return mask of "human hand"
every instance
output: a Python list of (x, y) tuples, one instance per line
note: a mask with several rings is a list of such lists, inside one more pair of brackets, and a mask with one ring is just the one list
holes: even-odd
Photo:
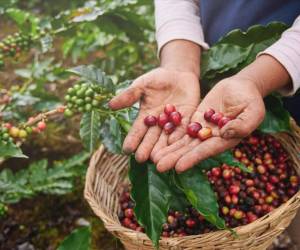
[[(198, 76), (192, 72), (170, 69), (161, 67), (143, 75), (135, 80), (129, 88), (115, 97), (110, 101), (109, 106), (114, 110), (125, 108), (131, 106), (138, 101), (140, 101), (140, 108), (138, 116), (124, 141), (123, 148), (124, 152), (128, 154), (134, 152), (137, 161), (142, 162), (147, 160), (150, 156), (151, 152), (155, 153), (167, 146), (168, 142), (171, 143), (182, 137), (185, 133), (185, 128), (198, 105), (200, 100), (200, 89)], [(180, 112), (183, 118), (180, 126), (169, 136), (165, 134), (159, 126), (147, 127), (144, 123), (145, 116), (152, 115), (157, 116), (162, 113), (166, 104), (169, 103), (175, 105), (176, 109)]]
[[(177, 172), (182, 172), (192, 167), (199, 162), (207, 158), (220, 153), (234, 146), (244, 137), (248, 135), (259, 126), (263, 119), (265, 114), (265, 109), (262, 95), (258, 87), (253, 81), (236, 76), (221, 81), (209, 92), (200, 104), (197, 110), (191, 118), (192, 123), (196, 121), (201, 123), (203, 127), (207, 126), (213, 128), (213, 137), (201, 142), (198, 138), (194, 139), (186, 135), (181, 139), (158, 152), (154, 155), (153, 160), (157, 165), (157, 169), (162, 172), (175, 167)], [(235, 118), (228, 122), (225, 126), (220, 129), (215, 125), (206, 122), (203, 115), (209, 108), (222, 112), (225, 116)]]

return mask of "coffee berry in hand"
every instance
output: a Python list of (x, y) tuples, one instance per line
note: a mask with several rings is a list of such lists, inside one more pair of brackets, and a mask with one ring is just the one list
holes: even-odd
[(156, 125), (156, 124), (163, 129), (166, 134), (170, 134), (173, 133), (177, 126), (181, 125), (182, 116), (180, 112), (176, 111), (176, 107), (174, 105), (170, 104), (166, 104), (164, 108), (164, 113), (162, 113), (156, 118), (155, 116), (151, 115), (147, 116), (144, 120), (144, 124), (149, 127)]

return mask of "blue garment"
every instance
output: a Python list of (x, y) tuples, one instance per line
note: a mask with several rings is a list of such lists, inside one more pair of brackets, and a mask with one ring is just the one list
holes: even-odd
[[(281, 21), (291, 26), (298, 15), (300, 15), (300, 0), (200, 0), (200, 12), (205, 41), (211, 45), (218, 41), (219, 39), (230, 31), (238, 28), (245, 31), (251, 26), (257, 24), (265, 25), (273, 21)], [(284, 105), (300, 126), (300, 94), (297, 95), (291, 98), (284, 98)]]
[(200, 12), (202, 25), (206, 42), (208, 42), (211, 46), (223, 36), (231, 30), (239, 28), (243, 30), (247, 30), (247, 28), (255, 24), (260, 24), (264, 25), (273, 21), (280, 21), (285, 23), (291, 25), (298, 15), (300, 15), (300, 0), (200, 0)]

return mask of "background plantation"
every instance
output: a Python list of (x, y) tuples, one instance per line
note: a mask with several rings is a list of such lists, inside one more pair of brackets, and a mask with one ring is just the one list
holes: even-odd
[[(0, 249), (72, 249), (80, 243), (86, 249), (123, 249), (120, 243), (105, 230), (101, 222), (91, 211), (82, 197), (86, 169), (91, 155), (102, 143), (111, 153), (120, 153), (123, 140), (137, 114), (138, 106), (114, 112), (109, 109), (107, 103), (116, 93), (129, 86), (133, 79), (158, 65), (156, 52), (152, 1), (141, 0), (55, 1), (32, 0), (28, 1), (0, 0), (0, 164)], [(236, 160), (230, 151), (208, 159), (183, 175), (177, 175), (174, 170), (164, 174), (158, 173), (152, 163), (138, 164), (132, 157), (129, 176), (132, 186), (132, 198), (136, 204), (135, 215), (154, 245), (157, 245), (169, 209), (192, 205), (208, 221), (218, 229), (228, 229), (220, 215), (214, 191), (204, 172), (225, 163), (249, 175), (252, 171), (247, 164)], [(266, 26), (254, 26), (245, 32), (236, 30), (229, 33), (203, 54), (201, 84), (203, 96), (218, 81), (235, 73), (253, 61), (256, 55), (276, 41), (287, 27), (281, 23), (272, 23)], [(265, 119), (258, 130), (264, 133), (291, 132), (290, 115), (283, 107), (280, 96), (273, 94), (264, 99), (267, 111)], [(151, 195), (150, 189), (165, 190), (165, 195), (156, 193)], [(200, 202), (204, 195), (208, 202)], [(295, 191), (298, 184), (298, 178), (295, 185)], [(155, 209), (160, 210), (155, 216)], [(290, 176), (296, 174), (291, 170)]]
[[(154, 43), (152, 4), (148, 1), (50, 1), (0, 1), (0, 63), (1, 67), (0, 78), (1, 89), (0, 102), (1, 125), (9, 122), (14, 126), (19, 127), (27, 121), (29, 117), (60, 107), (66, 103), (64, 99), (68, 88), (73, 85), (77, 77), (67, 72), (67, 69), (83, 64), (93, 64), (107, 74), (115, 84), (124, 82), (120, 89), (128, 85), (125, 80), (132, 79), (155, 66), (156, 54)], [(1, 141), (0, 192), (0, 228), (1, 234), (0, 249), (13, 249), (21, 246), (28, 247), (33, 246), (37, 249), (56, 249), (64, 237), (77, 227), (89, 224), (93, 227), (82, 234), (87, 240), (93, 231), (92, 247), (96, 249), (121, 249), (120, 245), (103, 228), (100, 221), (93, 216), (82, 197), (84, 178), (89, 156), (85, 151), (80, 141), (78, 130), (80, 126), (80, 114), (66, 119), (63, 114), (57, 113), (46, 119), (47, 129), (42, 133), (33, 133), (23, 138), (13, 138), (17, 145), (22, 144), (22, 152), (30, 158), (8, 158), (21, 152), (15, 150), (4, 150)], [(103, 126), (100, 134), (112, 150), (118, 150), (109, 135), (108, 130), (114, 130), (117, 138), (121, 132), (114, 116), (103, 114), (100, 119), (107, 119), (107, 126)]]

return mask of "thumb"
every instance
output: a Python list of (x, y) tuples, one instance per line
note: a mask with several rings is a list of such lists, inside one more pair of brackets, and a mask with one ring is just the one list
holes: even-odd
[(256, 129), (263, 120), (265, 115), (265, 107), (262, 99), (260, 100), (252, 100), (242, 111), (236, 118), (228, 122), (220, 131), (220, 133), (221, 137), (225, 139), (242, 138), (247, 136)]
[(133, 82), (130, 87), (125, 90), (111, 99), (109, 103), (109, 107), (114, 110), (116, 110), (126, 108), (131, 106), (139, 100), (142, 96), (144, 91), (143, 90), (144, 83), (143, 76), (142, 76), (133, 81)]

